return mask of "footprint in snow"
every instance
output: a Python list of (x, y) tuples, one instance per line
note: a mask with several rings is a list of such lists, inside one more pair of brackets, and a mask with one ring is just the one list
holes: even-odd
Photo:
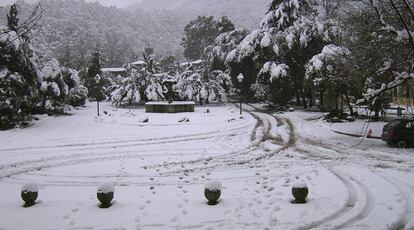
[(172, 223), (173, 221), (173, 223), (178, 221), (179, 219), (179, 217), (178, 216), (174, 216), (171, 220)]

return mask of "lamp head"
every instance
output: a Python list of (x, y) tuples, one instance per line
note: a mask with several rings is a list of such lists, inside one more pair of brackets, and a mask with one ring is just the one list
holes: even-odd
[(100, 75), (98, 74), (97, 74), (94, 79), (95, 79), (95, 81), (98, 85), (100, 83), (101, 79)]
[(240, 84), (241, 83), (242, 83), (244, 79), (244, 77), (242, 73), (240, 73), (237, 78)]

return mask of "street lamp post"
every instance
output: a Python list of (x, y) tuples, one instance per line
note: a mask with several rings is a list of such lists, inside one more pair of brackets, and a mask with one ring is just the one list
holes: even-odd
[(237, 78), (240, 84), (240, 115), (242, 115), (242, 83), (244, 79), (244, 77), (242, 73), (240, 73)]
[(95, 81), (97, 89), (96, 93), (97, 109), (97, 116), (100, 116), (99, 107), (99, 86), (101, 79), (100, 75), (98, 74), (97, 74), (94, 79), (95, 79)]

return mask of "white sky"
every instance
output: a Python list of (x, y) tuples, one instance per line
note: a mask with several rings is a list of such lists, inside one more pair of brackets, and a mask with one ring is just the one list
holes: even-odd
[[(140, 2), (142, 0), (85, 0), (88, 2), (92, 2), (97, 1), (101, 3), (103, 5), (109, 6), (110, 5), (114, 5), (118, 7), (125, 7), (134, 3)], [(0, 0), (0, 6), (9, 5), (17, 1), (15, 0)], [(25, 1), (32, 2), (39, 1), (37, 0), (27, 0)]]

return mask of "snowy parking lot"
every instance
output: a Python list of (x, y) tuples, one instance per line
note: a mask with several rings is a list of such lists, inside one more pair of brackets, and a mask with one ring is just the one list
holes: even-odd
[[(302, 112), (279, 114), (268, 114), (246, 104), (242, 117), (238, 112), (238, 107), (232, 104), (196, 107), (195, 113), (166, 114), (145, 113), (144, 108), (130, 109), (116, 109), (105, 103), (102, 116), (96, 117), (95, 104), (88, 104), (68, 116), (42, 117), (30, 127), (0, 132), (0, 229), (256, 229), (414, 229), (414, 149), (403, 150), (389, 147), (381, 140), (350, 137), (334, 133), (331, 127), (311, 118), (314, 114)], [(99, 184), (113, 181), (115, 185), (115, 196), (112, 207), (100, 210), (95, 192)], [(21, 187), (28, 182), (36, 182), (39, 186), (38, 204), (29, 208), (24, 208), (20, 195)], [(205, 184), (217, 180), (224, 185), (220, 202), (215, 206), (208, 206), (203, 194)], [(306, 204), (292, 204), (291, 188), (297, 182), (305, 182), (309, 188), (309, 195)]]

